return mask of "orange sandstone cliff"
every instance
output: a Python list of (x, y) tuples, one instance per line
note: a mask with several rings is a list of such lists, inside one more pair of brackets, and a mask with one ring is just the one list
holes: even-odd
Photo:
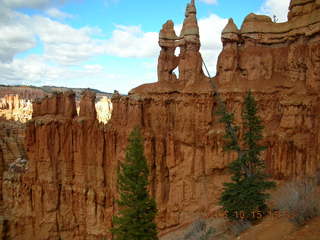
[[(215, 209), (223, 183), (228, 177), (226, 166), (235, 156), (223, 152), (223, 129), (214, 113), (217, 104), (215, 97), (217, 91), (226, 102), (229, 110), (235, 113), (237, 122), (241, 122), (241, 108), (244, 94), (249, 88), (253, 92), (259, 105), (260, 113), (266, 127), (264, 131), (265, 143), (268, 147), (264, 154), (268, 171), (274, 178), (281, 179), (305, 175), (313, 175), (320, 167), (319, 141), (320, 87), (320, 4), (318, 0), (291, 0), (289, 18), (287, 23), (273, 23), (268, 16), (248, 15), (240, 29), (230, 20), (222, 33), (223, 49), (219, 57), (216, 76), (212, 79), (203, 74), (198, 25), (194, 1), (187, 5), (186, 14), (182, 30), (179, 36), (174, 32), (173, 21), (167, 21), (159, 33), (160, 54), (158, 64), (158, 82), (137, 87), (127, 96), (114, 95), (112, 99), (113, 109), (111, 120), (106, 125), (98, 122), (94, 105), (94, 94), (88, 91), (84, 92), (81, 99), (79, 117), (76, 112), (75, 95), (71, 92), (56, 94), (33, 104), (33, 118), (27, 123), (25, 143), (28, 161), (24, 172), (14, 171), (4, 172), (2, 191), (4, 210), (3, 217), (6, 221), (5, 234), (12, 239), (82, 239), (99, 240), (107, 235), (111, 224), (111, 216), (116, 213), (115, 199), (117, 195), (116, 182), (116, 171), (119, 161), (123, 160), (128, 134), (135, 125), (141, 126), (145, 142), (145, 152), (151, 170), (150, 191), (155, 196), (159, 211), (157, 219), (160, 234), (189, 222), (201, 215), (206, 215)], [(210, 83), (211, 79), (217, 84), (217, 89), (213, 90)], [(181, 48), (179, 56), (173, 55), (177, 47)], [(172, 73), (176, 67), (179, 71), (179, 78)]]

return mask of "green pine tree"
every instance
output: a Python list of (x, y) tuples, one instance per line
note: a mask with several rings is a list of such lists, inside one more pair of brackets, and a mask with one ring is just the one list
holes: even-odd
[(222, 116), (220, 120), (221, 122), (225, 123), (226, 132), (224, 137), (228, 141), (225, 145), (225, 150), (233, 151), (237, 151), (237, 159), (230, 164), (229, 168), (232, 174), (232, 182), (224, 183), (224, 190), (221, 196), (220, 202), (228, 216), (232, 220), (255, 220), (260, 218), (266, 214), (267, 208), (266, 201), (269, 196), (265, 191), (274, 187), (275, 187), (275, 183), (268, 180), (264, 170), (265, 170), (264, 162), (261, 158), (261, 152), (266, 149), (265, 146), (260, 145), (259, 143), (262, 138), (263, 127), (260, 119), (257, 115), (257, 105), (250, 91), (249, 91), (245, 98), (243, 116), (242, 114), (244, 132), (241, 146), (238, 139), (238, 127), (234, 126), (234, 116), (226, 111), (225, 104), (218, 113)]
[(135, 128), (131, 133), (129, 137), (129, 142), (126, 151), (126, 157), (124, 162), (120, 164), (120, 168), (118, 172), (118, 185), (120, 198), (117, 202), (120, 209), (118, 216), (114, 216), (113, 221), (113, 227), (111, 231), (115, 240), (153, 240), (157, 239), (157, 230), (155, 222), (155, 218), (157, 210), (155, 200), (149, 196), (148, 189), (148, 180), (149, 172), (146, 159), (144, 153), (143, 141), (139, 129)]

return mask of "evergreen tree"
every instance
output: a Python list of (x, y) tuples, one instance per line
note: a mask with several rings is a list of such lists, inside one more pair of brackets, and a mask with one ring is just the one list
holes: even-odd
[(144, 153), (143, 141), (138, 128), (134, 128), (129, 137), (129, 142), (126, 151), (125, 161), (120, 164), (120, 168), (118, 172), (118, 185), (120, 198), (117, 202), (120, 209), (118, 216), (114, 216), (113, 221), (113, 227), (111, 231), (113, 234), (113, 239), (118, 240), (153, 240), (157, 239), (157, 231), (155, 221), (156, 212), (157, 212), (155, 200), (150, 197), (147, 189), (149, 172), (146, 159)]
[(226, 132), (224, 137), (228, 140), (225, 146), (225, 150), (233, 151), (237, 151), (237, 159), (230, 164), (229, 168), (232, 174), (232, 182), (224, 183), (224, 189), (220, 201), (230, 220), (253, 220), (261, 218), (262, 216), (266, 214), (267, 208), (266, 201), (269, 196), (265, 191), (275, 186), (275, 183), (267, 180), (267, 176), (264, 172), (265, 169), (264, 162), (261, 158), (261, 152), (266, 149), (266, 148), (258, 143), (262, 138), (262, 133), (263, 127), (260, 119), (257, 115), (257, 105), (250, 91), (245, 98), (243, 116), (242, 114), (244, 132), (241, 147), (238, 138), (238, 127), (234, 126), (234, 116), (226, 111), (225, 104), (218, 113), (222, 116), (220, 120), (221, 122), (225, 123)]

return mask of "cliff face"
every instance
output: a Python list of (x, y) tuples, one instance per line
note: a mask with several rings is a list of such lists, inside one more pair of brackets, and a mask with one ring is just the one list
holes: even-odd
[(17, 122), (5, 120), (0, 120), (0, 159), (0, 164), (3, 170), (8, 170), (10, 164), (19, 158), (24, 158), (26, 155), (24, 146), (25, 132), (25, 128), (24, 124)]
[[(243, 98), (247, 90), (251, 89), (257, 100), (262, 118), (266, 127), (264, 131), (265, 143), (268, 147), (264, 154), (268, 171), (276, 178), (282, 179), (304, 175), (313, 175), (320, 166), (319, 144), (320, 138), (318, 117), (320, 113), (319, 80), (320, 41), (319, 1), (312, 0), (291, 2), (288, 23), (272, 23), (268, 17), (249, 14), (240, 30), (230, 21), (222, 33), (223, 49), (217, 65), (217, 77), (210, 79), (203, 74), (201, 56), (199, 52), (200, 45), (194, 1), (188, 4), (184, 23), (180, 37), (174, 32), (172, 20), (164, 24), (159, 36), (160, 52), (158, 67), (158, 82), (144, 85), (132, 90), (128, 96), (115, 95), (112, 99), (113, 109), (111, 120), (105, 125), (98, 123), (94, 106), (94, 94), (85, 91), (80, 102), (80, 116), (76, 114), (75, 95), (71, 92), (53, 95), (33, 105), (33, 119), (27, 123), (26, 138), (26, 149), (29, 161), (25, 173), (13, 172), (4, 174), (3, 189), (7, 235), (14, 239), (89, 239), (98, 240), (107, 235), (111, 224), (111, 217), (117, 210), (114, 201), (117, 195), (116, 186), (116, 171), (119, 161), (123, 160), (128, 135), (134, 126), (141, 125), (145, 143), (145, 152), (151, 170), (150, 191), (155, 196), (159, 210), (157, 222), (161, 233), (189, 222), (201, 215), (207, 215), (215, 210), (223, 182), (228, 180), (226, 166), (235, 156), (223, 152), (223, 128), (214, 114), (217, 105), (214, 91), (210, 84), (210, 80), (217, 82), (217, 89), (222, 99), (226, 100), (228, 109), (236, 114), (236, 121), (240, 124)], [(179, 67), (179, 79), (171, 72)], [(173, 54), (178, 46), (181, 50), (179, 57)]]
[(311, 1), (291, 0), (288, 17), (289, 21), (284, 23), (273, 23), (269, 17), (249, 14), (244, 21), (240, 30), (236, 27), (231, 18), (222, 33), (223, 50), (219, 57), (217, 68), (217, 75), (215, 79), (219, 86), (219, 90), (228, 102), (235, 102), (234, 98), (241, 95), (245, 90), (250, 89), (254, 91), (258, 101), (262, 118), (266, 127), (265, 131), (266, 142), (269, 147), (266, 153), (268, 166), (274, 176), (283, 177), (305, 174), (312, 174), (319, 166), (319, 122), (316, 118), (319, 114), (320, 64), (320, 1)]
[(69, 92), (54, 95), (45, 99), (40, 103), (34, 103), (33, 119), (27, 123), (26, 138), (26, 149), (29, 160), (26, 173), (12, 172), (7, 172), (4, 179), (3, 192), (6, 209), (5, 215), (10, 221), (9, 235), (14, 239), (86, 239), (100, 239), (97, 237), (105, 235), (110, 224), (112, 213), (112, 193), (114, 189), (113, 175), (115, 159), (111, 162), (110, 155), (115, 156), (111, 144), (114, 137), (112, 129), (104, 129), (91, 114), (95, 114), (93, 94), (85, 93), (80, 104), (87, 110), (78, 117), (76, 113), (75, 95)]
[(7, 219), (3, 217), (5, 207), (4, 200), (7, 193), (3, 191), (3, 185), (5, 176), (7, 172), (13, 169), (18, 171), (22, 170), (20, 167), (20, 161), (25, 158), (26, 152), (25, 154), (24, 144), (25, 128), (23, 124), (18, 122), (10, 121), (1, 119), (0, 122), (0, 239), (6, 239)]

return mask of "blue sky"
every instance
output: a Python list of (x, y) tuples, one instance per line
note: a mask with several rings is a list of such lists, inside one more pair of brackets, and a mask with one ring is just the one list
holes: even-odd
[[(171, 19), (175, 22), (176, 30), (179, 33), (183, 21), (185, 8), (188, 0), (137, 1), (127, 0), (0, 0), (0, 84), (51, 85), (73, 87), (88, 87), (110, 92), (116, 89), (125, 94), (132, 88), (144, 83), (157, 81), (156, 72), (157, 59), (160, 49), (157, 44), (159, 31), (166, 20)], [(220, 33), (230, 17), (234, 19), (239, 28), (245, 16), (251, 12), (270, 15), (275, 14), (280, 21), (286, 21), (287, 10), (289, 5), (289, 0), (247, 0), (243, 1), (225, 0), (196, 0), (202, 45), (201, 52), (212, 75), (214, 75), (217, 56), (221, 50)]]

